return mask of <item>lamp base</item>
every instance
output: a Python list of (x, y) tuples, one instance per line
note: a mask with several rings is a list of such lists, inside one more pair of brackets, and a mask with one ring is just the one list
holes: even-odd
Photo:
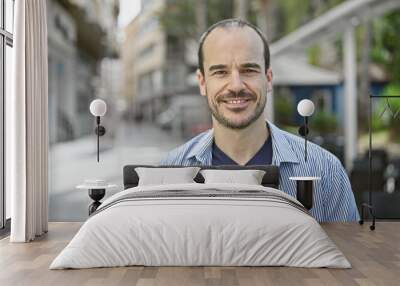
[(375, 222), (376, 218), (373, 211), (374, 207), (369, 204), (365, 203), (364, 202), (361, 206), (361, 217), (359, 221), (359, 224), (362, 225), (364, 224), (364, 215), (365, 211), (363, 210), (367, 209), (372, 217), (372, 225), (370, 225), (370, 230), (375, 230)]
[(97, 209), (101, 204), (100, 200), (105, 196), (106, 189), (89, 189), (88, 192), (90, 198), (95, 201), (89, 206), (89, 215), (90, 215), (97, 210)]
[(296, 188), (297, 192), (296, 196), (298, 201), (301, 202), (306, 209), (309, 210), (313, 207), (313, 181), (311, 180), (297, 180), (296, 183)]
[(308, 210), (310, 210), (313, 206), (313, 191), (314, 181), (319, 180), (320, 180), (320, 177), (291, 177), (288, 179), (296, 181), (296, 197), (299, 202)]

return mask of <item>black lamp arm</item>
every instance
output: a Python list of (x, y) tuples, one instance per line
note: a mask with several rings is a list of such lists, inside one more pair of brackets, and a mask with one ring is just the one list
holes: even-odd
[(100, 116), (96, 116), (96, 123), (97, 125), (95, 129), (95, 132), (97, 136), (97, 162), (99, 162), (99, 148), (100, 150), (99, 143), (99, 137), (104, 135), (106, 132), (106, 130), (103, 125), (102, 127), (100, 124)]
[(307, 139), (308, 131), (308, 116), (305, 116), (304, 118), (305, 128), (306, 132), (305, 133), (305, 137), (304, 135), (305, 139), (305, 162), (307, 162), (307, 145), (308, 137)]
[(305, 141), (305, 162), (307, 162), (307, 143), (308, 139), (307, 136), (309, 132), (308, 125), (308, 116), (304, 116), (304, 124), (301, 126), (300, 127), (298, 131), (301, 136), (304, 137)]

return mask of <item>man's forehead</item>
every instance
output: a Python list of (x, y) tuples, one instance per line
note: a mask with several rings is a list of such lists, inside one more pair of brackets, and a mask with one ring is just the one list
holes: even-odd
[(211, 42), (222, 37), (223, 36), (228, 36), (237, 35), (246, 36), (250, 39), (255, 39), (256, 37), (259, 41), (259, 45), (260, 43), (262, 46), (262, 41), (260, 35), (252, 28), (248, 26), (221, 26), (223, 27), (218, 27), (211, 31), (206, 38), (204, 42), (204, 45), (208, 45), (206, 44), (211, 41)]
[(245, 26), (243, 27), (219, 27), (210, 32), (203, 45), (203, 55), (205, 63), (216, 59), (221, 60), (225, 59), (229, 60), (229, 56), (235, 55), (240, 56), (244, 61), (255, 60), (262, 60), (263, 58), (264, 47), (263, 42), (257, 32), (249, 27)]

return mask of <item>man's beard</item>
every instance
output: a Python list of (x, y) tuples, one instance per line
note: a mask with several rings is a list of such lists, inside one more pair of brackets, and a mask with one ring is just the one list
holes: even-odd
[(266, 94), (261, 96), (260, 102), (257, 102), (256, 107), (253, 113), (245, 119), (240, 122), (236, 122), (230, 119), (223, 114), (219, 109), (218, 105), (218, 101), (229, 99), (252, 98), (254, 98), (254, 95), (243, 91), (238, 92), (240, 93), (230, 93), (226, 95), (222, 96), (222, 99), (218, 99), (215, 101), (210, 101), (207, 94), (207, 99), (209, 108), (214, 118), (222, 125), (228, 128), (233, 129), (245, 129), (258, 119), (263, 113), (266, 103)]

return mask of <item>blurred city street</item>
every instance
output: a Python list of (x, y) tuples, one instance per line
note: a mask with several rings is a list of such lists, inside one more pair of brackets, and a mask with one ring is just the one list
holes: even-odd
[(96, 138), (95, 134), (72, 141), (54, 144), (51, 148), (49, 162), (50, 177), (49, 192), (49, 221), (84, 221), (88, 216), (88, 206), (91, 202), (87, 190), (79, 190), (74, 188), (86, 179), (102, 179), (119, 186), (114, 189), (107, 190), (105, 198), (123, 189), (122, 176), (123, 166), (127, 164), (158, 164), (162, 157), (170, 150), (183, 143), (183, 141), (149, 123), (139, 124), (124, 122), (116, 126), (115, 138), (111, 143), (107, 134), (100, 139), (100, 163), (97, 162), (96, 153)]
[[(84, 221), (88, 215), (88, 206), (91, 202), (87, 190), (77, 190), (76, 186), (88, 179), (102, 179), (119, 187), (107, 191), (106, 198), (122, 189), (122, 171), (125, 164), (157, 164), (167, 151), (212, 126), (206, 98), (199, 96), (197, 78), (199, 38), (209, 26), (222, 19), (241, 18), (255, 24), (268, 37), (273, 75), (273, 92), (269, 93), (265, 113), (267, 118), (281, 128), (297, 134), (298, 126), (304, 121), (296, 109), (300, 100), (309, 99), (315, 103), (315, 113), (310, 121), (311, 140), (334, 154), (346, 168), (358, 203), (365, 202), (367, 186), (365, 178), (368, 174), (369, 118), (372, 118), (373, 145), (378, 162), (377, 167), (379, 187), (386, 211), (389, 202), (396, 202), (391, 194), (384, 193), (383, 187), (388, 179), (396, 181), (395, 188), (400, 189), (400, 126), (395, 116), (400, 108), (400, 100), (375, 98), (369, 116), (369, 95), (400, 95), (400, 74), (393, 62), (400, 57), (398, 36), (400, 5), (399, 0), (371, 1), (315, 0), (301, 1), (253, 0), (196, 1), (192, 0), (162, 1), (124, 1), (116, 0), (94, 1), (52, 0), (47, 2), (48, 48), (48, 107), (50, 152), (49, 159), (49, 217), (51, 221)], [(88, 109), (93, 99), (102, 99), (107, 105), (107, 112), (101, 122), (108, 131), (100, 140), (100, 163), (96, 159), (96, 137), (94, 133), (94, 118)], [(382, 217), (397, 217), (398, 207), (393, 207), (393, 212), (380, 213)]]

